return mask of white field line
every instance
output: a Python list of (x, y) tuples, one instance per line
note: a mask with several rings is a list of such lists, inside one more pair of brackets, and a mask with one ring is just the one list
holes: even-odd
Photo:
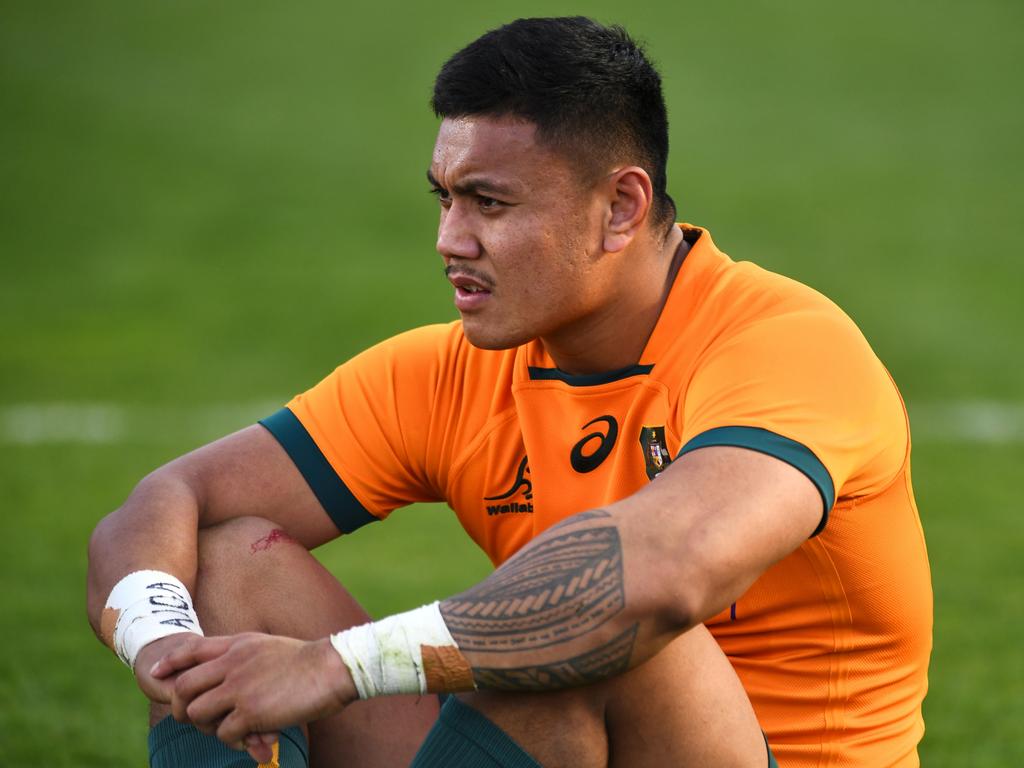
[[(247, 403), (223, 403), (193, 407), (132, 405), (108, 402), (90, 403), (25, 403), (0, 406), (0, 444), (18, 445), (73, 444), (200, 444), (251, 424), (281, 407), (281, 401), (255, 401)], [(1024, 402), (977, 400), (915, 403), (909, 405), (914, 443), (960, 442), (988, 444), (1024, 444)]]
[(1014, 401), (965, 400), (959, 401), (908, 403), (911, 422), (911, 431), (914, 442), (958, 442), (992, 444), (1024, 444), (1024, 402)]
[(129, 405), (117, 403), (28, 403), (0, 406), (0, 444), (31, 445), (54, 444), (158, 444), (204, 443), (254, 423), (260, 418), (272, 414), (283, 405), (283, 401), (213, 404), (194, 407)]

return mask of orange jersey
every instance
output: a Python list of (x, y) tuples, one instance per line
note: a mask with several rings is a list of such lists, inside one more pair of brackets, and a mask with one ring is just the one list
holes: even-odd
[(910, 483), (910, 442), (906, 413), (895, 385), (850, 318), (813, 289), (721, 254), (705, 231), (683, 225), (690, 248), (638, 365), (605, 374), (576, 376), (559, 371), (538, 340), (508, 351), (479, 350), (468, 343), (458, 322), (409, 331), (363, 352), (263, 422), (291, 455), (340, 530), (346, 532), (415, 501), (446, 501), (466, 530), (497, 566), (537, 534), (571, 514), (617, 501), (641, 488), (677, 456), (697, 448), (716, 445), (740, 446), (772, 455), (800, 469), (818, 488), (824, 505), (820, 529), (798, 549), (764, 573), (737, 603), (706, 623), (736, 668), (781, 766), (918, 766), (916, 746), (924, 731), (921, 713), (931, 644), (932, 604), (927, 554)]

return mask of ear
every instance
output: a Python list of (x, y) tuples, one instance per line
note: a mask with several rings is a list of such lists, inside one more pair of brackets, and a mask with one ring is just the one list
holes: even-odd
[(649, 176), (645, 170), (637, 166), (627, 166), (613, 173), (607, 181), (611, 202), (606, 215), (604, 238), (604, 252), (618, 252), (626, 248), (639, 232), (649, 214), (653, 199), (653, 186)]

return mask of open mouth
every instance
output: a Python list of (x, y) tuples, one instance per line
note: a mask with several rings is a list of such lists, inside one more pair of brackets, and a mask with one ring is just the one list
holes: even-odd
[(483, 305), (492, 296), (493, 282), (487, 276), (468, 271), (454, 269), (450, 267), (446, 270), (446, 275), (455, 289), (455, 306), (461, 311), (470, 311)]

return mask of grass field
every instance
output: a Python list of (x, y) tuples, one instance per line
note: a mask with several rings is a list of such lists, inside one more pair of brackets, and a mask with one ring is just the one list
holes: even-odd
[[(1006, 0), (832, 4), (810, 2), (651, 3), (625, 12), (618, 3), (517, 3), (514, 11), (465, 3), (412, 10), (396, 3), (198, 3), (0, 3), (0, 582), (0, 740), (4, 766), (136, 766), (145, 762), (145, 715), (129, 675), (92, 637), (84, 616), (85, 544), (95, 520), (117, 505), (146, 471), (189, 448), (259, 417), (369, 343), (411, 326), (455, 317), (432, 245), (435, 211), (423, 178), (437, 125), (426, 107), (433, 75), (445, 57), (480, 32), (516, 16), (577, 12), (625, 24), (646, 42), (664, 73), (674, 142), (668, 181), (684, 218), (710, 228), (725, 251), (799, 278), (832, 296), (857, 320), (900, 384), (915, 420), (915, 483), (931, 553), (936, 599), (935, 642), (922, 757), (926, 766), (1024, 766), (1024, 664), (1019, 637), (1024, 617), (1024, 523), (1015, 477), (1024, 463), (1024, 263), (1018, 255), (1024, 120), (1019, 81), (1024, 5)], [(486, 563), (442, 508), (417, 506), (318, 553), (375, 614), (406, 608), (466, 586), (486, 571)]]

